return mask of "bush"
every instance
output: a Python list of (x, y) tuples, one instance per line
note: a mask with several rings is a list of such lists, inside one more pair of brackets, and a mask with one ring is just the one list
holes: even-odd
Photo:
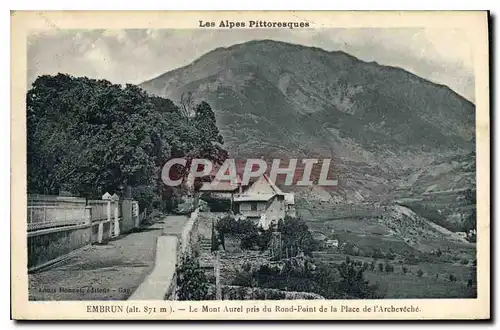
[(402, 267), (402, 271), (404, 274), (408, 273), (408, 268), (405, 266)]
[(424, 273), (422, 270), (423, 269), (419, 269), (417, 272), (417, 276), (420, 277), (422, 277)]
[(243, 271), (248, 272), (250, 272), (252, 267), (250, 263), (248, 262), (246, 262), (246, 263), (242, 265), (242, 267)]
[(267, 246), (266, 237), (260, 234), (258, 228), (251, 220), (247, 219), (237, 221), (232, 217), (228, 215), (218, 220), (215, 226), (216, 230), (220, 233), (234, 236), (240, 239), (240, 247), (243, 249), (252, 249), (256, 244), (260, 246)]
[(231, 210), (231, 201), (229, 200), (219, 199), (213, 198), (209, 193), (205, 193), (199, 198), (202, 200), (207, 203), (208, 207), (209, 207), (211, 212), (227, 212)]
[(463, 265), (467, 265), (469, 262), (469, 260), (465, 259), (463, 259), (459, 262)]
[(237, 286), (248, 287), (252, 287), (254, 283), (253, 280), (253, 275), (251, 272), (243, 271), (237, 273), (232, 283), (233, 285)]
[(338, 285), (338, 290), (342, 293), (348, 297), (364, 299), (373, 299), (382, 298), (383, 295), (378, 291), (378, 286), (374, 285), (369, 285), (368, 281), (365, 281), (363, 271), (364, 270), (360, 267), (346, 259), (346, 261), (341, 264), (339, 268), (339, 272), (341, 277), (341, 281)]
[(449, 277), (450, 282), (454, 282), (457, 281), (457, 277), (452, 274), (450, 274)]
[(241, 249), (246, 250), (253, 249), (255, 245), (257, 238), (257, 236), (255, 235), (247, 235), (243, 237), (242, 236), (240, 245)]
[(390, 272), (394, 272), (394, 266), (388, 263), (386, 263), (385, 267), (385, 271), (389, 273)]
[(379, 263), (378, 265), (379, 269), (379, 271), (383, 272), (384, 270), (384, 264), (383, 263)]
[(183, 258), (183, 261), (181, 265), (177, 267), (177, 300), (184, 300), (193, 301), (206, 300), (208, 293), (208, 281), (204, 273), (203, 269), (200, 268), (197, 260), (188, 256)]
[(370, 270), (373, 271), (375, 270), (375, 263), (376, 265), (375, 261), (372, 261), (370, 265)]
[(383, 253), (382, 252), (380, 249), (376, 248), (377, 249), (374, 249), (372, 253), (372, 257), (375, 259), (381, 259), (385, 258), (385, 254)]
[(409, 264), (410, 265), (414, 265), (418, 264), (420, 260), (419, 259), (415, 254), (409, 254), (405, 259), (405, 263)]

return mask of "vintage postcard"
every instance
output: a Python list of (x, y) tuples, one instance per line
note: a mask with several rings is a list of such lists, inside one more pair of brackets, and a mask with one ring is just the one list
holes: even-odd
[(255, 320), (490, 319), (490, 160), (488, 11), (401, 12), (43, 12), (12, 12), (12, 219), (12, 318), (22, 320), (104, 319), (109, 320)]

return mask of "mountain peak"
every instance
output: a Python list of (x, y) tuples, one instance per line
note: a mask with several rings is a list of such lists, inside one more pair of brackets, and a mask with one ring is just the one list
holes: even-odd
[(187, 66), (166, 73), (139, 86), (151, 93), (178, 100), (183, 92), (191, 92), (196, 101), (207, 100), (216, 112), (217, 122), (230, 151), (235, 155), (252, 154), (278, 154), (290, 157), (315, 153), (335, 156), (349, 161), (386, 163), (392, 166), (405, 166), (401, 158), (403, 154), (413, 157), (423, 152), (453, 152), (472, 149), (471, 139), (475, 131), (474, 122), (475, 116), (474, 105), (444, 87), (435, 84), (399, 68), (383, 66), (373, 62), (367, 63), (341, 51), (328, 51), (318, 48), (265, 39), (251, 41), (213, 50)]

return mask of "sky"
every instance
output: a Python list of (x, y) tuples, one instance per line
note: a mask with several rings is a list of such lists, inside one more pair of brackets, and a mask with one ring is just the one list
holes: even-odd
[(430, 81), (448, 86), (462, 96), (474, 102), (474, 72), (472, 52), (465, 29), (381, 28), (352, 28), (346, 29), (330, 28), (328, 29), (248, 29), (214, 30), (190, 29), (178, 30), (170, 29), (110, 30), (62, 30), (33, 33), (28, 38), (28, 83), (31, 84), (39, 75), (63, 73), (107, 80), (119, 84), (131, 83), (137, 84), (155, 77), (163, 73), (189, 64), (206, 53), (218, 47), (225, 47), (252, 40), (269, 39), (322, 48), (328, 51), (340, 50), (366, 61), (375, 61), (380, 64), (400, 67)]

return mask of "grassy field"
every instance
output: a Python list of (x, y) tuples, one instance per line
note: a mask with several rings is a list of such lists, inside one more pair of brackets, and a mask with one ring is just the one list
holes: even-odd
[[(365, 272), (365, 279), (372, 284), (377, 284), (387, 299), (418, 298), (472, 298), (476, 296), (477, 288), (474, 280), (472, 287), (468, 287), (468, 282), (474, 276), (473, 260), (477, 259), (475, 244), (456, 240), (445, 230), (438, 230), (413, 213), (397, 207), (382, 208), (383, 219), (379, 214), (380, 208), (374, 207), (372, 216), (365, 204), (352, 218), (347, 215), (349, 208), (341, 208), (320, 207), (309, 210), (311, 215), (306, 221), (311, 230), (323, 234), (332, 239), (338, 239), (340, 248), (314, 252), (314, 259), (331, 265), (343, 263), (348, 253), (351, 260), (371, 264), (374, 260), (369, 253), (376, 250), (385, 253), (390, 252), (394, 260), (376, 259), (374, 271), (369, 268)], [(345, 244), (355, 246), (358, 252), (354, 255), (341, 247)], [(394, 272), (385, 272), (386, 262), (394, 267)], [(384, 271), (378, 270), (381, 262), (384, 266)], [(451, 274), (454, 281), (449, 280)]]
[[(415, 265), (402, 264), (395, 260), (387, 261), (378, 259), (375, 263), (375, 270), (365, 270), (365, 279), (372, 284), (377, 284), (387, 299), (414, 298), (471, 298), (475, 297), (477, 288), (475, 286), (471, 287), (467, 287), (467, 282), (472, 276), (474, 270), (470, 265), (466, 266), (461, 264), (421, 262)], [(314, 259), (320, 262), (331, 264), (339, 264), (344, 261), (347, 255), (339, 252), (314, 252)], [(359, 256), (348, 256), (351, 260), (371, 264), (374, 259), (372, 258)], [(379, 271), (379, 264), (381, 263), (385, 265), (388, 261), (394, 268), (394, 272)], [(455, 277), (456, 281), (450, 282), (450, 274)], [(423, 273), (421, 277), (417, 275), (420, 269)], [(402, 271), (404, 266), (407, 272)]]
[(365, 277), (369, 282), (378, 284), (381, 291), (386, 293), (385, 299), (404, 299), (427, 298), (475, 298), (477, 287), (467, 287), (467, 282), (459, 280), (455, 282), (450, 282), (448, 278), (442, 277), (437, 278), (434, 276), (425, 276), (419, 277), (415, 274), (389, 273), (379, 273), (367, 271)]

